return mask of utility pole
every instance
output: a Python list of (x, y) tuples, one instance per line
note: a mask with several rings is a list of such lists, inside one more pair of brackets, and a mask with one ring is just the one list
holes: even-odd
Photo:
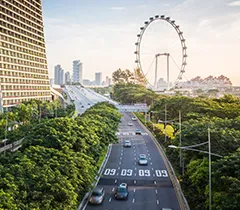
[(212, 195), (211, 189), (212, 191), (211, 186), (211, 148), (210, 133), (210, 129), (208, 126), (208, 138), (209, 152), (209, 210), (211, 210), (212, 200), (212, 198), (211, 193)]
[[(179, 128), (180, 132), (179, 137), (180, 147), (182, 146), (181, 133), (181, 112), (179, 109)], [(180, 149), (180, 167), (184, 167), (182, 165), (182, 152), (181, 147)]]
[(166, 132), (166, 128), (167, 114), (167, 105), (165, 103), (165, 121), (164, 125), (165, 129), (164, 127), (165, 137), (165, 143), (167, 139)]

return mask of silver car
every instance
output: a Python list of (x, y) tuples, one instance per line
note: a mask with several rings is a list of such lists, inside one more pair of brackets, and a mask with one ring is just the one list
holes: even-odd
[(99, 205), (97, 204), (102, 204), (104, 199), (105, 192), (104, 188), (100, 187), (96, 187), (93, 191), (90, 198), (89, 202), (92, 204)]
[(125, 140), (124, 145), (124, 147), (131, 147), (131, 142), (129, 140)]
[(148, 163), (147, 158), (145, 154), (140, 154), (139, 157), (139, 163), (138, 161), (139, 165), (148, 165)]

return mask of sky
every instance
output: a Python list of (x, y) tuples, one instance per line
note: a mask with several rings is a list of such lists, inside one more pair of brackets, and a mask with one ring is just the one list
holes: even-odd
[[(83, 64), (83, 78), (86, 79), (94, 80), (95, 72), (102, 72), (103, 79), (107, 76), (111, 76), (113, 72), (119, 68), (132, 70), (136, 67), (134, 51), (138, 33), (146, 20), (155, 15), (164, 15), (172, 18), (180, 28), (186, 41), (187, 51), (187, 62), (186, 71), (183, 76), (183, 80), (188, 80), (197, 76), (204, 78), (210, 75), (215, 76), (225, 75), (231, 79), (233, 85), (240, 85), (240, 0), (100, 0), (42, 0), (45, 38), (47, 53), (47, 58), (50, 78), (53, 78), (54, 66), (60, 63), (64, 70), (72, 72), (72, 60), (80, 60)], [(158, 53), (170, 53), (170, 80), (174, 83), (179, 72), (179, 66), (181, 66), (181, 43), (177, 34), (173, 27), (165, 21), (159, 20), (150, 24), (143, 35), (141, 45), (141, 62), (143, 67), (143, 71), (152, 83), (154, 75), (154, 56)], [(166, 78), (166, 58), (159, 56), (158, 63), (158, 77)]]

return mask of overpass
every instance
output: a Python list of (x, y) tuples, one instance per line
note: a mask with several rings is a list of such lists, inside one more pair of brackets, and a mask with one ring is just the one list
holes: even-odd
[(137, 112), (148, 112), (149, 108), (147, 105), (133, 105), (117, 104), (119, 105), (115, 105), (121, 113)]

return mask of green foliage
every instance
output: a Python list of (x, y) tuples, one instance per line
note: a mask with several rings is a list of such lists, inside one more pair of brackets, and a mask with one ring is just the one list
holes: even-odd
[(99, 103), (92, 107), (81, 116), (75, 119), (66, 117), (62, 118), (44, 119), (39, 123), (26, 124), (19, 129), (25, 137), (21, 150), (14, 153), (8, 153), (5, 158), (1, 154), (0, 161), (0, 197), (0, 209), (44, 209), (48, 210), (53, 209), (76, 209), (80, 199), (81, 199), (91, 186), (96, 175), (99, 165), (99, 160), (109, 144), (116, 141), (115, 133), (117, 129), (121, 116), (117, 109), (111, 105), (106, 103)]
[(153, 101), (162, 96), (157, 95), (154, 91), (147, 89), (143, 86), (138, 84), (128, 83), (124, 84), (115, 84), (113, 88), (113, 97), (115, 100), (125, 104), (140, 103), (146, 103), (149, 105), (153, 103)]
[[(163, 133), (160, 137), (157, 130), (153, 131), (158, 140), (165, 148), (168, 157), (175, 169), (181, 183), (182, 188), (187, 199), (191, 209), (200, 210), (208, 209), (209, 205), (208, 170), (208, 161), (207, 154), (191, 151), (182, 150), (185, 172), (182, 176), (182, 168), (179, 167), (179, 150), (168, 148), (168, 144), (172, 144), (179, 146), (180, 141), (179, 128), (179, 109), (181, 112), (182, 120), (181, 139), (182, 143), (181, 146), (186, 146), (199, 144), (208, 141), (208, 128), (210, 128), (211, 146), (211, 152), (224, 156), (224, 158), (212, 156), (212, 210), (230, 209), (239, 209), (240, 203), (240, 170), (239, 154), (240, 142), (240, 99), (229, 94), (223, 97), (218, 99), (214, 98), (209, 99), (204, 97), (194, 98), (179, 96), (161, 98), (154, 103), (151, 107), (153, 114), (152, 121), (164, 120), (165, 116), (165, 104), (167, 109), (167, 119), (171, 121), (174, 129), (175, 138), (167, 143), (163, 141)], [(208, 151), (208, 143), (195, 149)], [(150, 129), (152, 125), (148, 123), (147, 125)]]

